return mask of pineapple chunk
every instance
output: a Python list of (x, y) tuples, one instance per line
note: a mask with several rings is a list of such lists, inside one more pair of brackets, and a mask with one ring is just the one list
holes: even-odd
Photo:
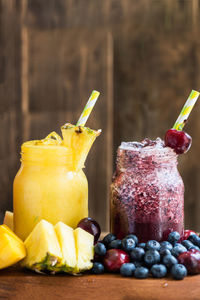
[(13, 224), (13, 212), (7, 211), (6, 212), (4, 218), (3, 224), (7, 225), (12, 231), (14, 227)]
[(91, 261), (93, 259), (94, 255), (94, 236), (89, 233), (81, 228), (76, 228), (74, 231), (75, 240), (76, 248), (77, 263), (76, 268), (76, 272), (78, 273), (83, 271), (88, 270), (92, 268), (93, 264)]
[(33, 230), (27, 238), (24, 243), (27, 251), (27, 256), (22, 262), (22, 266), (38, 271), (46, 270), (53, 271), (58, 271), (62, 258), (62, 254), (53, 225), (45, 220), (41, 220), (34, 228)]
[(26, 256), (26, 250), (24, 245), (22, 241), (5, 225), (1, 225), (0, 228), (0, 269), (2, 269), (10, 266), (16, 263), (22, 259)]
[(11, 236), (19, 242), (23, 244), (24, 245), (23, 241), (6, 225), (4, 224), (0, 226), (0, 234), (6, 233), (7, 234)]
[(76, 126), (69, 123), (66, 123), (65, 125), (61, 127), (63, 138), (64, 145), (71, 149), (72, 150), (73, 160), (73, 166), (75, 170), (79, 169), (84, 167), (84, 164), (90, 149), (97, 136), (99, 136), (101, 132), (101, 130), (97, 130), (97, 131), (89, 129), (89, 128), (81, 126)]
[(59, 242), (62, 254), (63, 259), (62, 260), (62, 271), (69, 273), (73, 273), (76, 265), (76, 252), (74, 236), (73, 229), (62, 222), (58, 222), (54, 227), (56, 232), (57, 237)]

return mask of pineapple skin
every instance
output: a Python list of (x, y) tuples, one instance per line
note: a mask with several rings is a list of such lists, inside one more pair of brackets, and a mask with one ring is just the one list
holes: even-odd
[[(33, 270), (36, 272), (41, 273), (39, 272), (44, 272), (48, 271), (52, 273), (56, 273), (61, 272), (62, 268), (62, 265), (60, 259), (57, 258), (59, 257), (54, 256), (51, 254), (47, 252), (46, 253), (46, 257), (45, 255), (44, 259), (37, 263), (35, 263), (32, 265), (25, 265), (26, 268)], [(22, 266), (24, 266), (23, 263)]]
[(27, 257), (22, 261), (21, 266), (26, 268), (31, 269), (37, 272), (44, 271), (58, 272), (61, 266), (62, 254), (53, 225), (45, 220), (41, 220), (35, 227), (27, 238), (24, 243), (27, 251)]
[(80, 273), (90, 269), (94, 266), (93, 265), (92, 261), (94, 257), (94, 236), (89, 233), (81, 228), (76, 228), (74, 231), (75, 242), (76, 246), (77, 264), (76, 263), (75, 273)]
[(26, 256), (26, 250), (24, 244), (7, 226), (1, 224), (0, 229), (0, 269), (2, 269), (10, 266), (15, 264), (21, 260)]

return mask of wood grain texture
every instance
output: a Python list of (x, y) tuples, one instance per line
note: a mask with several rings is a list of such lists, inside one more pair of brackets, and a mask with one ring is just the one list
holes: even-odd
[[(195, 2), (198, 8), (193, 9), (193, 1), (139, 1), (141, 2), (132, 7), (132, 21), (124, 22), (114, 37), (116, 47), (114, 57), (115, 73), (115, 124), (114, 128), (119, 128), (114, 132), (115, 150), (122, 140), (141, 140), (146, 137), (155, 138), (159, 135), (162, 139), (165, 133), (168, 128), (172, 127), (179, 113), (191, 90), (200, 88), (200, 74), (199, 70), (200, 62), (200, 44), (198, 36), (200, 32), (199, 20), (196, 19), (196, 14), (199, 15), (199, 2)], [(179, 169), (185, 184), (185, 220), (186, 228), (193, 228), (199, 231), (200, 225), (200, 220), (198, 216), (200, 212), (200, 195), (198, 187), (197, 189), (200, 168), (199, 159), (199, 124), (200, 120), (199, 115), (200, 103), (197, 102), (185, 129), (193, 138), (193, 145), (189, 152), (179, 157)], [(144, 12), (142, 15), (142, 2), (143, 2)], [(127, 2), (125, 2), (124, 7), (128, 8)]]
[(1, 141), (0, 150), (0, 220), (2, 220), (5, 210), (8, 208), (12, 209), (12, 182), (19, 163), (18, 158), (20, 135), (22, 130), (21, 126), (20, 95), (21, 95), (20, 86), (18, 82), (20, 73), (20, 49), (15, 45), (19, 43), (20, 37), (19, 8), (16, 1), (8, 0), (1, 0), (0, 3), (0, 137)]
[[(173, 125), (191, 89), (200, 89), (200, 0), (165, 0), (161, 1), (149, 0), (75, 0), (49, 0), (47, 6), (46, 1), (34, 0), (0, 0), (0, 107), (0, 132), (3, 142), (0, 147), (0, 163), (1, 220), (5, 208), (11, 209), (12, 181), (17, 169), (17, 162), (20, 144), (23, 140), (42, 137), (52, 130), (59, 130), (60, 125), (67, 121), (75, 122), (91, 90), (95, 88), (101, 91), (102, 95), (87, 125), (95, 128), (102, 127), (105, 133), (96, 141), (87, 162), (87, 171), (90, 187), (90, 199), (91, 215), (99, 220), (104, 230), (108, 230), (108, 209), (106, 197), (111, 179), (112, 163), (117, 147), (122, 140), (140, 140), (147, 136), (153, 138), (158, 136), (163, 137), (166, 130)], [(200, 193), (199, 182), (200, 178), (199, 141), (200, 123), (199, 112), (200, 106), (199, 101), (195, 106), (185, 130), (193, 137), (193, 146), (187, 154), (180, 157), (179, 168), (185, 184), (185, 226), (199, 231), (200, 225)]]
[(199, 300), (200, 290), (200, 275), (187, 277), (183, 281), (178, 281), (170, 279), (151, 279), (139, 280), (132, 278), (123, 278), (119, 275), (113, 275), (109, 274), (101, 275), (86, 275), (74, 277), (65, 275), (48, 276), (35, 274), (27, 271), (26, 273), (8, 270), (0, 271), (0, 298), (7, 299), (25, 300), (30, 298), (34, 300), (43, 299), (58, 299), (75, 300), (86, 299), (90, 300), (95, 299), (101, 299), (108, 300), (112, 299), (119, 300), (189, 300)]
[[(93, 128), (102, 128), (102, 134), (96, 141), (91, 151), (87, 161), (85, 170), (89, 181), (89, 199), (90, 215), (100, 222), (101, 226), (105, 230), (108, 225), (108, 193), (109, 183), (112, 172), (112, 107), (112, 95), (110, 91), (112, 87), (112, 80), (113, 64), (108, 62), (108, 57), (112, 55), (112, 39), (108, 34), (103, 31), (99, 31), (95, 39), (91, 44), (91, 37), (96, 33), (86, 30), (59, 30), (43, 31), (28, 29), (29, 43), (29, 77), (28, 82), (29, 90), (28, 94), (29, 102), (29, 111), (28, 115), (29, 123), (29, 129), (28, 138), (35, 139), (44, 137), (51, 131), (56, 130), (59, 134), (61, 125), (67, 122), (76, 123), (92, 90), (95, 89), (101, 91), (101, 96), (86, 126)], [(96, 191), (101, 191), (101, 193), (96, 193)]]

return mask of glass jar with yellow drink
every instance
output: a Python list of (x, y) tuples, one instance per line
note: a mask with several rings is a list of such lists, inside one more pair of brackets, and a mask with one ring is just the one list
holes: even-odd
[(42, 219), (44, 219), (54, 224), (61, 221), (74, 228), (81, 219), (88, 216), (88, 184), (87, 179), (82, 169), (88, 153), (95, 139), (100, 133), (100, 131), (95, 131), (85, 127), (67, 124), (62, 127), (63, 141), (57, 133), (52, 133), (43, 140), (38, 140), (26, 142), (22, 145), (21, 158), (21, 166), (14, 180), (13, 193), (14, 219), (14, 231), (23, 241), (27, 237), (37, 223)]

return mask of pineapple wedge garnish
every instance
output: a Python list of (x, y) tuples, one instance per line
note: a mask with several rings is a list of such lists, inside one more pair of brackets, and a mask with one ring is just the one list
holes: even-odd
[(56, 232), (57, 237), (59, 242), (62, 254), (61, 269), (63, 271), (67, 273), (74, 273), (74, 271), (76, 264), (76, 254), (75, 241), (74, 236), (73, 229), (62, 222), (58, 222), (54, 227)]
[(73, 160), (73, 168), (76, 170), (84, 167), (84, 164), (90, 149), (96, 138), (96, 137), (100, 135), (101, 131), (102, 130), (92, 130), (86, 127), (73, 125), (69, 123), (66, 123), (65, 125), (61, 127), (61, 129), (63, 137), (63, 144), (72, 150)]
[(5, 213), (3, 224), (7, 225), (12, 231), (14, 227), (13, 224), (13, 212), (7, 211)]
[(93, 265), (92, 261), (94, 257), (94, 236), (89, 233), (81, 228), (76, 228), (74, 231), (75, 242), (76, 246), (76, 252), (77, 260), (76, 269), (76, 273), (82, 272), (87, 270), (91, 269)]
[(0, 228), (0, 269), (2, 269), (10, 266), (14, 264), (15, 264), (26, 256), (26, 250), (23, 242), (5, 225), (1, 225)]
[(43, 271), (47, 270), (52, 271), (58, 271), (60, 267), (62, 259), (62, 253), (60, 247), (53, 225), (45, 220), (41, 220), (34, 228), (33, 230), (27, 238), (24, 243), (27, 251), (27, 256), (22, 262), (22, 266), (37, 271)]

